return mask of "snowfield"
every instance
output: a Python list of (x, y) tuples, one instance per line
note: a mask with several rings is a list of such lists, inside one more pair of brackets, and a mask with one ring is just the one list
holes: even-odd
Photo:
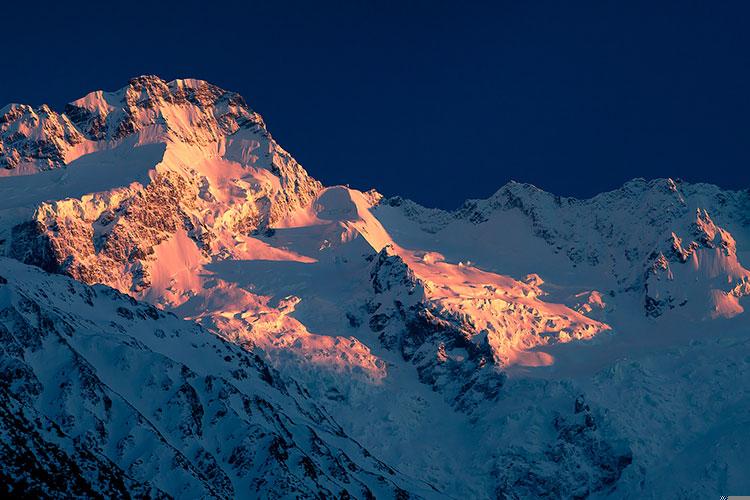
[(341, 186), (323, 186), (274, 141), (263, 121), (240, 96), (199, 80), (166, 81), (147, 75), (114, 92), (95, 91), (57, 113), (47, 107), (7, 106), (0, 111), (0, 277), (0, 319), (4, 365), (0, 396), (0, 472), (9, 494), (213, 497), (468, 498), (702, 498), (750, 491), (750, 469), (742, 453), (750, 443), (750, 322), (746, 310), (750, 288), (750, 193), (664, 179), (631, 181), (619, 189), (584, 200), (556, 196), (526, 184), (508, 183), (487, 200), (470, 200), (452, 213)]

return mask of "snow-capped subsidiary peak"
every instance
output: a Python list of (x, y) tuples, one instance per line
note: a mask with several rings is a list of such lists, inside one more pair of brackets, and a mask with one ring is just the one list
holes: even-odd
[[(514, 182), (508, 183), (487, 200), (469, 200), (458, 211), (437, 213), (436, 209), (424, 209), (410, 202), (397, 204), (400, 212), (436, 238), (460, 231), (485, 233), (492, 228), (516, 227), (527, 234), (527, 226), (535, 238), (544, 241), (548, 248), (538, 250), (548, 256), (539, 258), (552, 262), (562, 256), (566, 259), (550, 271), (556, 274), (568, 266), (577, 274), (590, 276), (581, 282), (594, 280), (601, 289), (623, 292), (641, 291), (645, 313), (654, 316), (674, 307), (674, 299), (667, 299), (673, 306), (655, 306), (663, 300), (657, 299), (647, 290), (654, 271), (665, 267), (654, 260), (662, 254), (669, 256), (674, 242), (673, 234), (687, 241), (676, 250), (684, 254), (691, 242), (704, 247), (717, 246), (733, 254), (736, 239), (740, 247), (750, 245), (750, 217), (750, 194), (746, 191), (726, 191), (709, 184), (691, 184), (671, 179), (633, 179), (618, 189), (585, 199), (556, 196), (531, 185)], [(709, 272), (718, 281), (727, 283), (718, 289), (724, 293), (744, 287), (740, 262), (715, 267), (705, 259), (695, 264), (715, 270)], [(518, 250), (507, 249), (509, 261), (503, 263), (504, 268), (513, 267), (528, 259), (530, 242), (524, 234), (503, 242), (504, 247), (518, 245)], [(498, 255), (492, 256), (480, 250), (484, 257), (471, 259), (488, 266), (497, 265)], [(457, 240), (455, 250), (467, 257), (477, 254), (477, 249), (463, 248)], [(691, 303), (690, 307), (703, 311), (712, 308), (701, 299), (701, 304)], [(539, 268), (522, 267), (521, 273), (538, 272)], [(380, 210), (387, 213), (394, 204), (386, 202)], [(729, 269), (720, 278), (714, 275), (717, 269)], [(664, 279), (672, 281), (668, 271)]]

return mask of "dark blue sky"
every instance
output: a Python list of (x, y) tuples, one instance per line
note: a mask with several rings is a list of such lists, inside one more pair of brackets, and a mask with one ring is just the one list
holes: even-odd
[(431, 206), (454, 207), (467, 197), (486, 197), (510, 179), (529, 182), (562, 195), (589, 196), (633, 178), (669, 176), (745, 189), (750, 185), (750, 2), (533, 1), (515, 2), (277, 2), (153, 2), (121, 1), (113, 8), (97, 3), (6, 2), (3, 7), (0, 77), (0, 105), (9, 102), (44, 103), (61, 110), (64, 103), (95, 89), (115, 90), (138, 74), (157, 74), (164, 78), (197, 77), (241, 93), (265, 118), (273, 135), (315, 176), (327, 184), (348, 183), (359, 188), (375, 187), (388, 195), (400, 194)]

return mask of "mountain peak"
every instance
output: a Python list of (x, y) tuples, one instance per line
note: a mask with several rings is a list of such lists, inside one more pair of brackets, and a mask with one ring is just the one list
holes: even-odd
[[(258, 125), (265, 128), (262, 118), (248, 107), (243, 97), (234, 92), (227, 91), (205, 81), (196, 79), (178, 79), (168, 82), (156, 76), (138, 76), (130, 80), (128, 85), (114, 92), (95, 91), (66, 105), (65, 112), (91, 140), (118, 140), (151, 125), (166, 125), (166, 130), (174, 132), (184, 139), (205, 142), (218, 139), (220, 135), (231, 135), (240, 128)], [(194, 136), (194, 128), (200, 128), (208, 133), (203, 137)]]
[(146, 75), (132, 78), (127, 85), (113, 92), (97, 90), (66, 105), (61, 115), (45, 104), (36, 108), (23, 104), (9, 104), (0, 109), (0, 166), (4, 167), (3, 175), (24, 174), (61, 167), (84, 154), (105, 149), (110, 149), (129, 136), (138, 135), (140, 143), (164, 142), (180, 142), (204, 146), (219, 142), (243, 129), (257, 128), (267, 135), (262, 117), (249, 108), (242, 96), (199, 79), (178, 79), (167, 82), (157, 76)]

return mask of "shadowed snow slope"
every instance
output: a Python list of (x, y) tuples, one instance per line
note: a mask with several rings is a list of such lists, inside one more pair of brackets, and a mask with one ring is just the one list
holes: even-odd
[[(2, 442), (3, 485), (9, 492), (53, 495), (62, 485), (72, 495), (123, 495), (122, 490), (143, 491), (152, 496), (167, 494), (177, 497), (253, 497), (268, 491), (287, 496), (345, 495), (365, 496), (371, 494), (402, 498), (406, 491), (430, 493), (430, 489), (402, 477), (351, 440), (298, 386), (285, 384), (262, 359), (193, 325), (103, 286), (92, 287), (5, 259), (0, 260), (0, 332), (3, 344), (3, 377), (0, 392), (4, 405)], [(75, 483), (69, 483), (60, 461), (79, 473)]]
[[(260, 492), (284, 496), (398, 494), (486, 498), (684, 496), (721, 493), (749, 487), (739, 452), (748, 392), (747, 299), (750, 273), (745, 267), (750, 246), (750, 195), (703, 184), (634, 180), (617, 190), (586, 200), (559, 197), (525, 184), (509, 183), (487, 200), (470, 200), (454, 212), (425, 208), (410, 201), (338, 186), (323, 187), (274, 141), (260, 116), (238, 95), (201, 81), (138, 77), (117, 92), (93, 92), (57, 113), (46, 107), (8, 106), (0, 114), (0, 250), (4, 255), (90, 285), (106, 285), (157, 307), (152, 310), (102, 286), (92, 288), (3, 260), (11, 290), (23, 284), (26, 296), (70, 288), (73, 294), (94, 294), (99, 307), (75, 307), (53, 295), (28, 308), (48, 311), (56, 319), (34, 324), (39, 337), (63, 319), (74, 337), (95, 340), (44, 344), (41, 353), (13, 355), (24, 367), (7, 371), (3, 423), (30, 437), (30, 451), (46, 443), (63, 448), (47, 468), (80, 463), (102, 474), (76, 473), (82, 483), (98, 490), (251, 497)], [(62, 376), (50, 359), (68, 359), (74, 352), (124, 410), (111, 416), (85, 398), (71, 399), (64, 411), (52, 405), (59, 391), (41, 379)], [(725, 447), (698, 459), (691, 452), (711, 441)], [(262, 374), (258, 387), (234, 376), (251, 368)], [(112, 437), (111, 423), (136, 436)], [(144, 383), (115, 388), (117, 377)], [(133, 334), (150, 321), (171, 323)], [(175, 359), (162, 343), (191, 357)], [(140, 449), (139, 463), (120, 448)], [(348, 435), (392, 467), (371, 458)], [(52, 442), (52, 428), (61, 428), (65, 438)], [(173, 477), (189, 489), (174, 492)], [(86, 455), (84, 435), (97, 452)], [(170, 328), (189, 329), (190, 334), (172, 335)], [(193, 375), (173, 370), (181, 362)]]

